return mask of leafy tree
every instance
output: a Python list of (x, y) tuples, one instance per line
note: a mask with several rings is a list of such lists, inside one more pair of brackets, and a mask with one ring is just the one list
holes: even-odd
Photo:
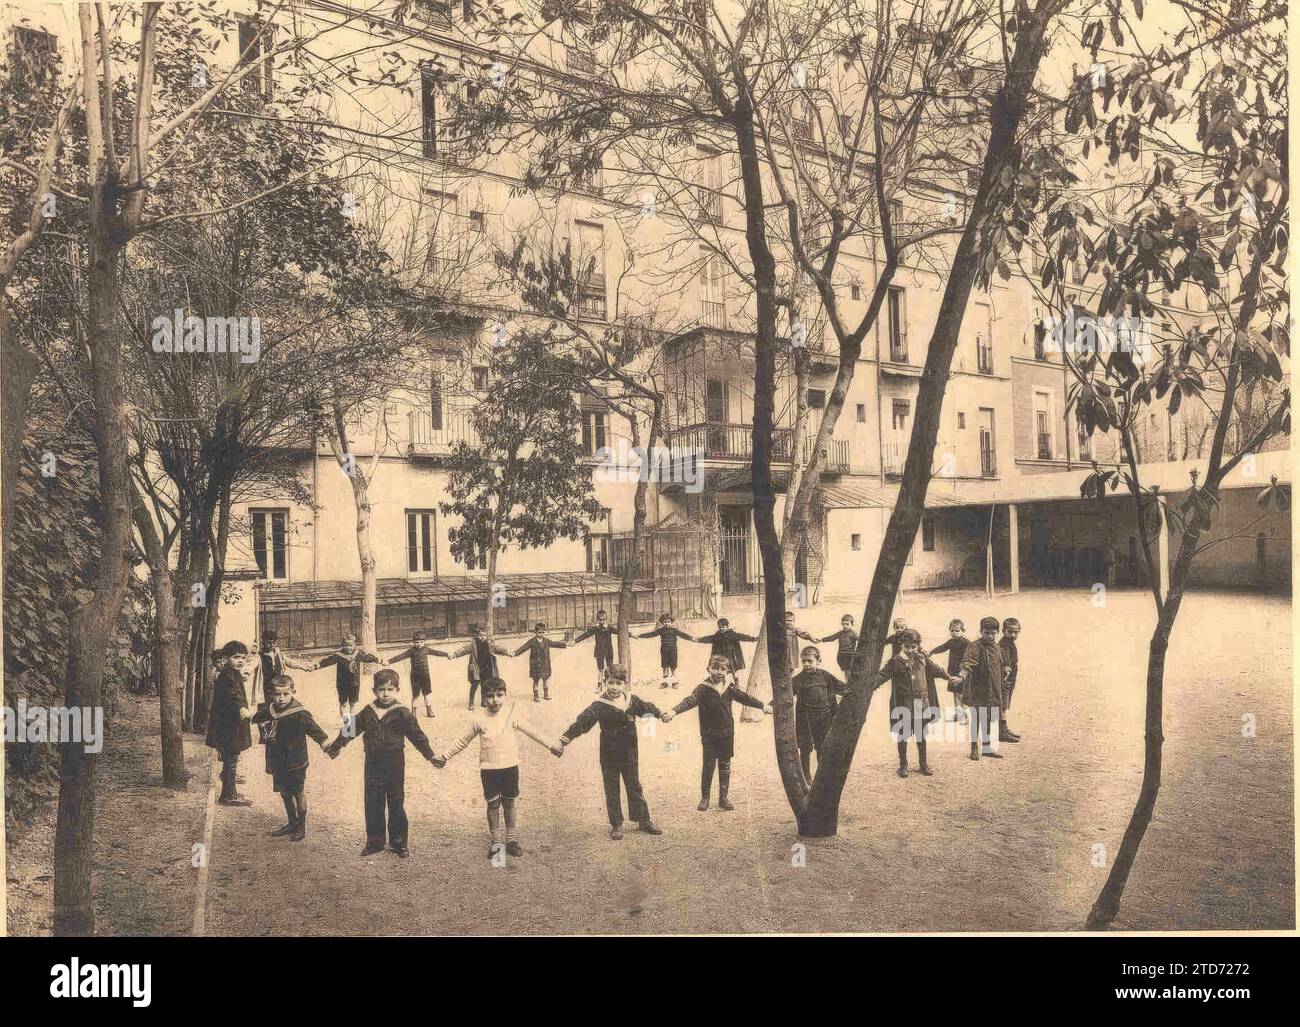
[(495, 627), (495, 609), (502, 596), (496, 579), (500, 551), (512, 546), (522, 550), (547, 547), (562, 539), (577, 540), (600, 512), (593, 492), (591, 467), (583, 463), (579, 435), (580, 416), (574, 397), (575, 383), (583, 378), (552, 330), (527, 330), (492, 351), (488, 400), (475, 407), (471, 418), (477, 438), (474, 442), (461, 441), (451, 459), (446, 490), (451, 499), (439, 505), (443, 513), (459, 519), (448, 531), (453, 557), (471, 567), (486, 554), (489, 588), (485, 622), (490, 636)]

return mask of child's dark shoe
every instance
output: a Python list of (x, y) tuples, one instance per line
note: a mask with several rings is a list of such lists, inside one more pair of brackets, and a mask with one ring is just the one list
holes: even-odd
[(610, 839), (617, 841), (623, 839), (623, 832), (621, 826), (613, 826), (610, 831)]
[(728, 798), (724, 797), (719, 799), (718, 808), (722, 811), (734, 811), (735, 808)]
[(404, 846), (394, 847), (393, 850), (399, 858), (406, 859), (410, 857), (410, 851), (408, 847)]
[(919, 773), (925, 776), (934, 776), (934, 772), (928, 765), (923, 763), (919, 768)]
[(646, 820), (639, 824), (639, 831), (652, 835), (662, 835), (663, 831), (659, 828), (650, 820)]
[(982, 754), (984, 758), (1003, 758), (1002, 754), (991, 749), (985, 749)]
[(702, 797), (697, 807), (697, 811), (708, 811), (710, 804), (709, 797)]
[(290, 837), (291, 841), (300, 841), (305, 840), (306, 833), (305, 826), (305, 814), (295, 826), (293, 832)]
[(909, 776), (909, 772), (908, 768), (904, 765), (900, 765), (898, 768), (897, 773), (900, 778), (905, 778)]
[(295, 825), (293, 823), (289, 823), (281, 827), (270, 833), (271, 837), (285, 837), (294, 833), (295, 829)]
[(368, 843), (360, 854), (362, 858), (368, 857), (385, 851), (385, 847), (383, 843)]
[(506, 847), (507, 854), (514, 857), (521, 857), (524, 855), (524, 851), (521, 846), (517, 841), (508, 841)]
[(980, 758), (979, 749), (973, 746), (969, 755), (969, 759), (973, 761), (978, 761)]
[(239, 795), (235, 795), (227, 798), (218, 798), (217, 803), (224, 806), (241, 807), (248, 807), (252, 805), (252, 801)]

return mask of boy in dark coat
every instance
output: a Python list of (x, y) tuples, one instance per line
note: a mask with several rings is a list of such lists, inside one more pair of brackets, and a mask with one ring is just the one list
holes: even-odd
[(252, 690), (252, 699), (256, 702), (260, 684), (263, 702), (271, 702), (271, 683), (278, 677), (284, 674), (287, 668), (309, 671), (316, 669), (313, 664), (295, 659), (282, 653), (278, 645), (278, 634), (273, 630), (268, 630), (263, 634), (260, 645), (259, 664)]
[(309, 759), (306, 738), (313, 738), (323, 749), (329, 738), (307, 709), (295, 699), (293, 679), (281, 674), (270, 683), (271, 700), (259, 707), (251, 722), (258, 726), (261, 741), (265, 746), (266, 772), (272, 775), (273, 790), (281, 795), (288, 819), (287, 825), (271, 833), (273, 837), (290, 836), (294, 842), (305, 839), (305, 821), (307, 809), (304, 790)]
[(666, 724), (679, 714), (698, 706), (703, 759), (701, 779), (701, 800), (697, 809), (705, 812), (709, 807), (714, 767), (718, 768), (719, 792), (719, 810), (730, 811), (734, 809), (728, 798), (732, 757), (734, 753), (734, 722), (732, 708), (733, 701), (771, 713), (772, 706), (749, 696), (734, 684), (726, 683), (730, 666), (725, 656), (712, 655), (708, 667), (708, 678), (672, 709), (664, 713), (661, 718)]
[(566, 648), (568, 643), (549, 639), (545, 636), (546, 626), (543, 622), (536, 622), (535, 627), (535, 634), (514, 652), (512, 656), (519, 657), (524, 651), (529, 651), (529, 672), (532, 683), (534, 702), (540, 702), (539, 684), (544, 691), (546, 700), (550, 701), (549, 680), (552, 670), (549, 649), (553, 647)]
[(1015, 618), (1007, 618), (1002, 623), (1002, 638), (998, 641), (1003, 661), (1004, 681), (1000, 713), (999, 732), (999, 740), (1014, 743), (1020, 741), (1020, 736), (1012, 731), (1007, 720), (1007, 715), (1018, 676), (1018, 651), (1016, 642), (1021, 629), (1020, 622)]
[(953, 680), (958, 674), (962, 660), (971, 641), (965, 636), (963, 620), (954, 618), (949, 623), (950, 638), (930, 652), (931, 658), (947, 652), (947, 670), (949, 677), (948, 689), (953, 696), (956, 707), (953, 716), (954, 722), (965, 723), (968, 716), (963, 708), (960, 690)]
[(652, 821), (639, 778), (639, 758), (637, 720), (643, 717), (662, 717), (661, 711), (656, 706), (628, 693), (626, 668), (618, 664), (609, 666), (603, 695), (589, 705), (560, 737), (559, 744), (563, 748), (595, 726), (600, 726), (599, 756), (612, 840), (622, 840), (624, 819), (621, 801), (620, 777), (627, 792), (629, 816), (643, 832), (656, 835), (663, 833)]
[(613, 638), (616, 630), (607, 623), (607, 612), (603, 609), (597, 611), (597, 621), (574, 639), (574, 645), (589, 638), (595, 637), (594, 653), (597, 671), (596, 688), (597, 693), (602, 690), (605, 677), (606, 668), (614, 662)]
[(906, 756), (908, 738), (915, 738), (919, 757), (919, 773), (932, 777), (933, 771), (928, 767), (925, 728), (937, 710), (932, 702), (933, 690), (932, 677), (948, 677), (947, 673), (920, 651), (920, 636), (915, 630), (906, 628), (899, 632), (899, 642), (902, 652), (890, 658), (878, 673), (875, 682), (877, 687), (887, 680), (891, 682), (891, 735), (897, 743), (899, 758), (898, 776), (905, 777), (909, 775)]
[(795, 701), (796, 736), (805, 777), (812, 780), (811, 757), (816, 751), (820, 764), (820, 747), (831, 724), (837, 707), (837, 696), (845, 693), (846, 684), (821, 667), (820, 651), (814, 646), (806, 646), (801, 653), (801, 670), (791, 680)]
[(892, 632), (885, 640), (886, 644), (890, 645), (891, 649), (890, 654), (891, 658), (897, 655), (901, 646), (902, 632), (909, 630), (905, 618), (899, 617), (893, 621), (891, 630)]
[(787, 659), (792, 670), (797, 663), (800, 650), (800, 639), (816, 643), (817, 639), (807, 632), (796, 627), (794, 611), (786, 610), (784, 620), (784, 627), (786, 642)]
[(694, 641), (693, 637), (674, 626), (674, 619), (672, 613), (664, 612), (659, 619), (659, 626), (651, 631), (637, 635), (638, 638), (660, 637), (662, 682), (660, 688), (677, 687), (678, 646), (677, 642), (678, 638), (684, 638), (690, 641)]
[[(479, 691), (481, 683), (499, 676), (496, 655), (510, 656), (509, 651), (499, 646), (485, 635), (483, 628), (477, 624), (470, 625), (471, 638), (468, 643), (448, 654), (448, 658), (455, 659), (465, 655), (469, 657), (467, 671), (469, 690), (468, 709), (474, 710), (475, 691)], [(480, 692), (480, 708), (486, 706), (486, 697)]]
[(384, 662), (390, 666), (410, 659), (411, 667), (410, 681), (412, 697), (411, 708), (414, 713), (417, 698), (422, 697), (427, 717), (431, 718), (435, 716), (430, 704), (431, 690), (431, 679), (428, 661), (430, 655), (449, 659), (448, 653), (427, 646), (425, 633), (421, 630), (413, 633), (412, 644), (409, 648), (391, 657)]
[(249, 649), (242, 642), (231, 640), (214, 656), (218, 673), (214, 686), (205, 744), (217, 751), (221, 764), (221, 792), (217, 803), (229, 806), (251, 806), (251, 802), (237, 792), (236, 779), (240, 754), (252, 745), (249, 721), (251, 717), (243, 673)]
[(846, 613), (841, 619), (841, 630), (818, 640), (823, 643), (833, 641), (837, 642), (837, 664), (846, 678), (850, 674), (859, 636), (854, 629), (854, 618)]
[(713, 634), (698, 637), (693, 641), (711, 644), (710, 665), (715, 657), (721, 657), (727, 660), (728, 671), (734, 683), (739, 683), (738, 673), (745, 665), (740, 642), (757, 642), (757, 637), (742, 634), (731, 629), (727, 618), (718, 618), (717, 629)]
[(435, 755), (414, 714), (398, 701), (398, 674), (385, 668), (377, 672), (373, 680), (374, 701), (353, 719), (345, 721), (343, 730), (325, 750), (332, 760), (356, 736), (363, 736), (364, 754), (364, 805), (367, 841), (361, 855), (365, 857), (384, 851), (386, 835), (390, 847), (401, 859), (409, 856), (408, 840), (409, 824), (404, 807), (405, 744), (408, 740), (433, 766), (440, 767), (445, 763)]
[(1002, 754), (991, 745), (990, 726), (994, 720), (1000, 720), (1004, 674), (1001, 650), (997, 643), (999, 623), (995, 617), (983, 617), (980, 622), (980, 638), (971, 642), (967, 648), (956, 679), (960, 684), (962, 698), (971, 715), (971, 760), (978, 760), (981, 755), (993, 758), (1002, 758)]
[(344, 723), (355, 714), (355, 708), (359, 700), (362, 663), (381, 663), (377, 656), (358, 648), (355, 634), (349, 633), (342, 638), (339, 650), (321, 659), (315, 670), (334, 665), (336, 670), (336, 688), (339, 704), (340, 718)]

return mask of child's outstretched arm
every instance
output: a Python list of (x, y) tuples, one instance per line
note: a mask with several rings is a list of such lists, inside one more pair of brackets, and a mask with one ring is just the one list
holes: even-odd
[(474, 721), (468, 731), (453, 742), (450, 748), (445, 749), (439, 756), (443, 764), (466, 749), (480, 731), (480, 725)]
[(702, 644), (711, 644), (715, 641), (717, 636), (715, 632), (704, 636), (699, 636), (690, 640)]
[(813, 640), (822, 643), (827, 643), (839, 640), (843, 633), (843, 628), (823, 638)]
[(353, 731), (342, 730), (330, 744), (324, 748), (325, 753), (332, 759), (336, 758), (339, 752), (352, 741), (363, 733), (359, 716), (351, 718)]
[(574, 638), (575, 644), (594, 636), (595, 632), (595, 627), (590, 627)]
[(328, 735), (319, 725), (310, 713), (304, 711), (302, 715), (306, 718), (305, 734), (315, 740), (322, 749), (326, 749), (327, 745)]
[(661, 631), (658, 627), (647, 632), (634, 635), (634, 637), (641, 639), (646, 639), (658, 636)]
[(512, 726), (517, 730), (549, 750), (558, 757), (563, 754), (564, 746), (560, 741), (553, 741), (544, 737), (526, 720), (517, 715), (512, 721)]
[(695, 641), (695, 639), (688, 633), (680, 629), (674, 628), (674, 631), (677, 637), (685, 639), (689, 641)]
[(403, 661), (412, 659), (414, 650), (412, 646), (390, 657), (384, 662), (388, 665), (394, 665)]
[(559, 740), (561, 746), (566, 746), (574, 740), (592, 729), (598, 722), (598, 717), (594, 706), (589, 705), (562, 734)]
[(668, 723), (678, 715), (698, 706), (700, 699), (700, 689), (710, 686), (700, 685), (671, 709), (661, 714), (661, 719), (664, 723)]
[(757, 636), (750, 636), (737, 632), (735, 634), (735, 638), (740, 641), (749, 642), (757, 642), (758, 640)]
[(516, 650), (510, 655), (517, 657), (533, 647), (535, 643), (533, 639), (528, 639)]
[(734, 685), (731, 688), (734, 700), (743, 705), (758, 709), (762, 709), (766, 712), (770, 712), (770, 707), (761, 700), (749, 695), (744, 691)]
[(550, 647), (561, 648), (568, 648), (568, 643), (562, 639), (556, 640), (547, 639), (548, 644)]
[(637, 719), (648, 716), (656, 718), (661, 718), (663, 713), (655, 704), (642, 699), (638, 696), (632, 696), (629, 705), (629, 711)]
[(415, 716), (407, 710), (403, 712), (401, 723), (403, 734), (420, 753), (431, 763), (436, 767), (440, 768), (445, 765), (445, 760), (434, 753), (425, 732), (421, 729)]

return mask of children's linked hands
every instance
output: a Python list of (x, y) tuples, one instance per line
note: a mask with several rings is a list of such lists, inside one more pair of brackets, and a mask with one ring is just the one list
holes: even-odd
[(772, 715), (773, 711), (773, 707), (771, 703), (764, 704), (763, 710), (764, 714), (768, 715)]
[(563, 744), (558, 744), (558, 743), (549, 747), (552, 754), (558, 758), (563, 756), (565, 750)]
[(672, 719), (676, 716), (676, 712), (670, 709), (662, 713), (660, 717), (661, 721), (666, 724), (672, 721)]

